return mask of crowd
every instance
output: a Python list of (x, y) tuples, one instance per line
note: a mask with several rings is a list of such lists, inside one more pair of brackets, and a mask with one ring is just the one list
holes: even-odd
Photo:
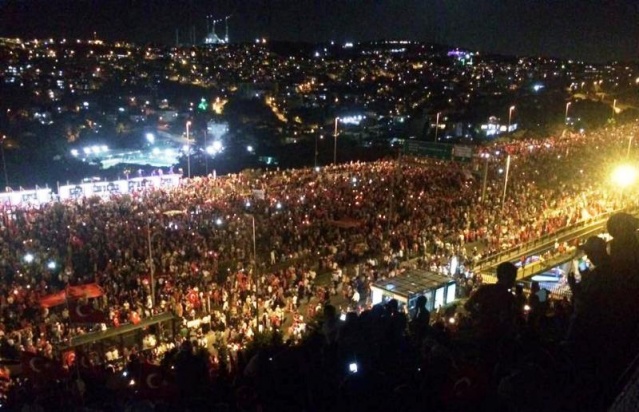
[[(232, 347), (236, 358), (259, 331), (286, 329), (297, 340), (302, 340), (310, 312), (301, 312), (301, 305), (318, 296), (316, 310), (338, 292), (336, 287), (317, 288), (315, 274), (355, 267), (362, 269), (349, 274), (342, 290), (347, 298), (366, 306), (371, 281), (396, 274), (396, 261), (419, 256), (423, 265), (443, 271), (454, 254), (470, 269), (474, 260), (634, 202), (633, 196), (622, 197), (609, 183), (610, 164), (625, 151), (627, 136), (637, 132), (635, 124), (585, 134), (571, 134), (541, 141), (523, 140), (486, 146), (482, 155), (469, 164), (407, 158), (324, 167), (320, 172), (310, 169), (269, 172), (249, 171), (222, 177), (199, 177), (184, 181), (179, 187), (150, 189), (109, 199), (89, 198), (25, 208), (5, 204), (0, 227), (0, 274), (4, 281), (0, 285), (0, 353), (7, 358), (22, 350), (54, 357), (76, 337), (95, 329), (114, 328), (126, 323), (135, 323), (167, 310), (187, 322), (210, 316), (211, 329), (217, 331), (213, 351), (216, 362)], [(107, 316), (99, 325), (78, 324), (71, 319), (68, 303), (44, 309), (41, 304), (44, 297), (80, 284), (97, 284), (102, 290), (101, 296), (84, 301)], [(480, 200), (484, 162), (488, 163), (487, 196)], [(366, 323), (390, 315), (373, 311), (357, 328), (369, 328)], [(166, 351), (171, 351), (190, 340), (185, 336)], [(505, 200), (502, 204), (506, 172), (509, 178)], [(509, 171), (505, 171), (506, 155), (511, 157)]]

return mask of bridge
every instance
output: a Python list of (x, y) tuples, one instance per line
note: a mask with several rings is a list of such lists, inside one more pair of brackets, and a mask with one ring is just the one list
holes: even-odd
[(547, 271), (557, 266), (572, 260), (574, 256), (574, 248), (569, 248), (562, 252), (555, 249), (555, 244), (566, 242), (570, 244), (593, 235), (598, 235), (606, 232), (606, 222), (611, 215), (620, 212), (626, 212), (639, 217), (639, 208), (633, 207), (609, 212), (599, 215), (592, 219), (576, 223), (528, 242), (520, 244), (516, 246), (491, 255), (477, 261), (473, 267), (474, 272), (480, 273), (487, 283), (496, 283), (496, 269), (499, 264), (506, 261), (516, 262), (526, 257), (539, 255), (540, 259), (535, 262), (529, 263), (518, 269), (517, 280), (522, 280)]

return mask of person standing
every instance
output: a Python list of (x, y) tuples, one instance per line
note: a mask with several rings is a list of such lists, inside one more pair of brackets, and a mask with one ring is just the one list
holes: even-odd
[(511, 291), (514, 285), (517, 273), (517, 267), (510, 262), (503, 262), (497, 268), (497, 284), (487, 284), (480, 286), (465, 304), (465, 308), (470, 312), (475, 324), (476, 330), (480, 338), (488, 340), (497, 340), (507, 335), (512, 331), (516, 315), (515, 298)]

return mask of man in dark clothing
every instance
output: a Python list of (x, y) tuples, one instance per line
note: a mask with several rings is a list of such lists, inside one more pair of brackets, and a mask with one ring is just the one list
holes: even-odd
[(610, 217), (607, 223), (607, 229), (609, 233), (613, 238), (610, 244), (610, 256), (616, 272), (622, 272), (627, 275), (631, 276), (635, 274), (638, 266), (639, 268), (639, 240), (637, 237), (637, 230), (639, 227), (639, 220), (633, 216), (627, 213), (616, 213)]
[(568, 276), (568, 283), (572, 292), (575, 306), (576, 313), (585, 310), (584, 306), (596, 305), (597, 295), (598, 291), (602, 291), (606, 281), (605, 276), (610, 270), (610, 257), (607, 252), (607, 244), (605, 240), (597, 236), (590, 236), (584, 244), (577, 248), (584, 252), (589, 260), (595, 267), (582, 272), (580, 271), (582, 281), (577, 284), (574, 271), (579, 269), (574, 267)]
[(516, 315), (515, 298), (511, 291), (516, 280), (517, 270), (516, 266), (510, 262), (503, 262), (497, 268), (497, 284), (482, 285), (470, 298), (465, 304), (465, 308), (470, 312), (475, 324), (476, 330), (480, 337), (484, 339), (499, 339), (511, 332)]
[(421, 342), (425, 337), (430, 326), (430, 313), (426, 307), (427, 302), (427, 298), (422, 295), (417, 298), (416, 302), (415, 313), (410, 323), (410, 329), (414, 337), (417, 342)]
[[(594, 235), (579, 247), (596, 267), (582, 273), (582, 281), (577, 283), (573, 273), (569, 274), (568, 280), (573, 294), (575, 308), (567, 336), (567, 346), (570, 350), (581, 381), (578, 384), (588, 388), (583, 392), (592, 395), (583, 397), (584, 406), (597, 405), (596, 409), (606, 409), (603, 405), (609, 402), (608, 396), (633, 355), (634, 339), (636, 327), (636, 315), (632, 309), (636, 296), (636, 289), (632, 274), (627, 272), (629, 260), (632, 255), (633, 241), (628, 246), (624, 241), (630, 239), (635, 227), (623, 216), (613, 215), (607, 224), (610, 234), (623, 241), (611, 246), (609, 256), (607, 241)], [(575, 267), (572, 272), (580, 270)]]

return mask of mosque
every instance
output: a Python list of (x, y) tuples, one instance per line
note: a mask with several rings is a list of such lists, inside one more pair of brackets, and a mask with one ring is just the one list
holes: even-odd
[[(211, 16), (207, 16), (207, 31), (208, 33), (203, 42), (205, 46), (206, 45), (221, 45), (229, 43), (229, 34), (228, 21), (231, 16), (228, 16), (223, 19), (214, 20)], [(219, 37), (216, 32), (216, 24), (223, 20), (225, 21), (225, 35), (223, 39)], [(211, 25), (211, 28), (209, 32), (209, 25)]]

